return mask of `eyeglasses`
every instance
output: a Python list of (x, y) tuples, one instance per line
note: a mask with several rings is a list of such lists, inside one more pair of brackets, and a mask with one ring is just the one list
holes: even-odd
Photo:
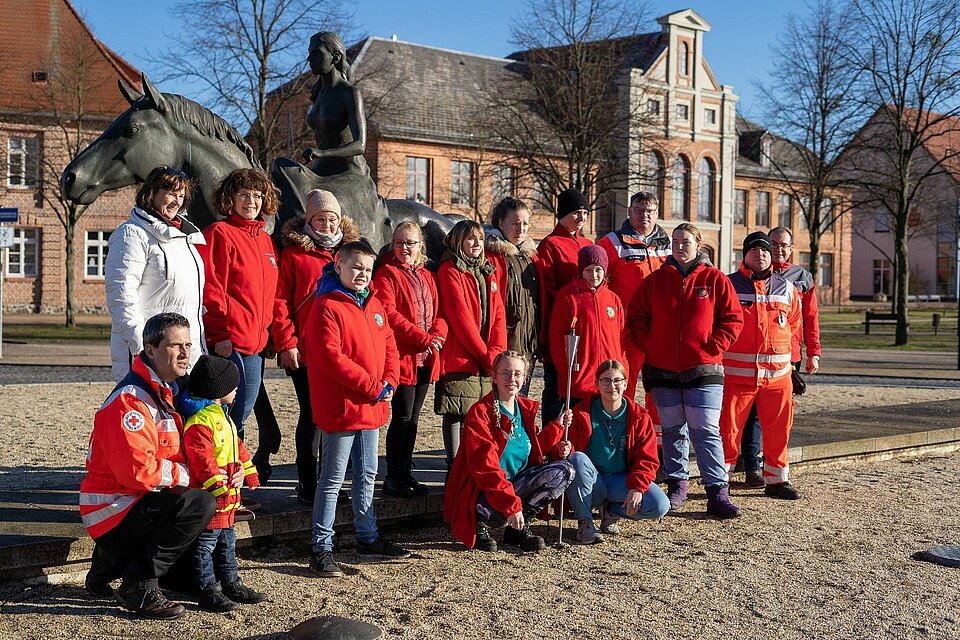
[(161, 171), (161, 175), (168, 175), (179, 178), (182, 180), (189, 180), (188, 176), (184, 172), (168, 166), (160, 167)]
[(393, 245), (397, 248), (412, 248), (420, 244), (420, 241), (394, 241)]
[(622, 385), (626, 383), (626, 379), (621, 377), (622, 378), (601, 378), (597, 381), (604, 387), (618, 386)]
[(782, 243), (772, 242), (772, 247), (776, 249), (778, 248), (789, 249), (793, 245), (789, 243)]
[(239, 198), (243, 199), (264, 200), (264, 193), (259, 192), (252, 193), (247, 192), (241, 193), (236, 194)]
[(505, 379), (523, 379), (525, 376), (525, 371), (521, 370), (516, 370), (514, 371), (502, 371), (496, 372), (498, 377)]

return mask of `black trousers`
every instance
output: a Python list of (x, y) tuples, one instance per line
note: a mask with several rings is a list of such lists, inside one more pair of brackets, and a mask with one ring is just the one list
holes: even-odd
[(314, 423), (312, 412), (308, 375), (306, 367), (302, 366), (291, 373), (291, 379), (293, 383), (299, 407), (299, 416), (295, 431), (296, 463), (299, 485), (308, 495), (312, 495), (316, 490), (321, 440), (321, 433)]
[(155, 588), (158, 580), (195, 541), (208, 525), (216, 509), (216, 500), (209, 492), (199, 489), (176, 487), (146, 494), (134, 504), (119, 524), (96, 540), (89, 580), (96, 582), (108, 582), (119, 577), (127, 584), (136, 584), (143, 588)]
[(398, 385), (391, 402), (392, 408), (392, 418), (386, 434), (386, 461), (388, 465), (388, 472), (395, 471), (402, 465), (411, 463), (417, 435), (419, 418), (430, 384), (430, 375), (431, 371), (429, 367), (420, 367), (417, 371), (417, 380), (415, 385)]
[(559, 417), (563, 409), (564, 404), (561, 398), (558, 386), (559, 380), (558, 370), (555, 364), (545, 362), (543, 366), (543, 373), (544, 385), (541, 398), (541, 416), (542, 424), (546, 425), (551, 421)]

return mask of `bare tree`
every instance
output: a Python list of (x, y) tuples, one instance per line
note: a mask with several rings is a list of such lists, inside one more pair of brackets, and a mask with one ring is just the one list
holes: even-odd
[(76, 230), (89, 205), (78, 204), (67, 198), (62, 190), (59, 179), (65, 164), (80, 153), (99, 133), (110, 120), (89, 111), (92, 103), (92, 96), (107, 84), (115, 81), (115, 77), (106, 77), (98, 71), (97, 61), (100, 54), (91, 42), (83, 39), (67, 57), (61, 56), (55, 61), (49, 61), (38, 68), (48, 69), (43, 96), (36, 106), (39, 115), (47, 125), (39, 166), (38, 198), (54, 212), (64, 231), (65, 271), (65, 326), (74, 328), (76, 309), (74, 303)]
[(855, 207), (888, 213), (893, 233), (895, 266), (894, 311), (897, 317), (895, 345), (907, 345), (909, 328), (908, 301), (910, 274), (908, 247), (912, 221), (922, 214), (924, 186), (946, 172), (946, 168), (960, 153), (960, 149), (947, 149), (942, 153), (931, 153), (939, 141), (957, 132), (960, 112), (960, 17), (953, 2), (948, 0), (855, 0), (854, 5), (860, 41), (850, 48), (850, 57), (864, 71), (862, 96), (873, 115), (857, 135), (847, 153), (851, 176), (857, 183)]
[(263, 167), (285, 147), (290, 137), (290, 123), (283, 120), (283, 104), (308, 88), (312, 77), (304, 72), (309, 36), (321, 30), (341, 31), (350, 26), (353, 16), (343, 5), (325, 0), (183, 0), (171, 10), (183, 28), (174, 38), (174, 42), (161, 56), (152, 56), (153, 66), (170, 71), (169, 77), (179, 77), (195, 83), (202, 88), (199, 100), (240, 129), (249, 131), (248, 137)]
[(525, 11), (512, 27), (512, 43), (521, 50), (505, 79), (497, 86), (487, 88), (488, 100), (481, 110), (483, 116), (478, 127), (488, 139), (487, 148), (503, 151), (518, 170), (517, 178), (530, 178), (551, 194), (572, 186), (591, 197), (594, 204), (601, 202), (609, 190), (620, 188), (627, 178), (628, 164), (625, 158), (617, 158), (627, 133), (638, 124), (642, 112), (639, 104), (623, 106), (622, 90), (629, 77), (625, 62), (634, 36), (639, 34), (645, 16), (644, 4), (635, 0), (528, 0)]
[(830, 207), (825, 206), (828, 197), (847, 182), (841, 161), (844, 149), (865, 117), (862, 103), (848, 98), (853, 94), (861, 75), (861, 69), (851, 61), (846, 49), (848, 39), (856, 30), (851, 6), (825, 0), (817, 0), (803, 17), (791, 13), (771, 52), (773, 64), (769, 84), (761, 86), (767, 122), (786, 137), (772, 143), (786, 153), (767, 154), (770, 165), (779, 175), (792, 197), (799, 203), (809, 236), (810, 256), (809, 268), (816, 283), (819, 270), (820, 238), (849, 208), (849, 202), (836, 202)]

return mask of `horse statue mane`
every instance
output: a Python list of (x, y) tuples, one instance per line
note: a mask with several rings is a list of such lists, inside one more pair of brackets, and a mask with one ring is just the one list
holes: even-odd
[(178, 94), (163, 93), (164, 100), (172, 118), (191, 125), (197, 132), (206, 137), (213, 137), (219, 140), (230, 142), (243, 152), (253, 167), (262, 170), (262, 166), (253, 149), (239, 132), (224, 119), (198, 103)]

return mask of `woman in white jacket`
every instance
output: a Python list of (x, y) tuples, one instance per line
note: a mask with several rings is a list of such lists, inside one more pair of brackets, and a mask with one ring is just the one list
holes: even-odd
[(202, 322), (202, 300), (204, 284), (204, 265), (195, 245), (205, 244), (203, 234), (182, 214), (189, 202), (191, 184), (184, 172), (168, 167), (156, 167), (147, 177), (136, 196), (136, 206), (131, 212), (130, 219), (119, 226), (110, 236), (105, 267), (105, 277), (107, 306), (112, 317), (111, 352), (113, 375), (118, 382), (128, 373), (133, 358), (142, 350), (142, 330), (147, 319), (160, 312), (177, 312), (190, 321), (192, 345), (190, 363), (191, 367), (205, 350)]

